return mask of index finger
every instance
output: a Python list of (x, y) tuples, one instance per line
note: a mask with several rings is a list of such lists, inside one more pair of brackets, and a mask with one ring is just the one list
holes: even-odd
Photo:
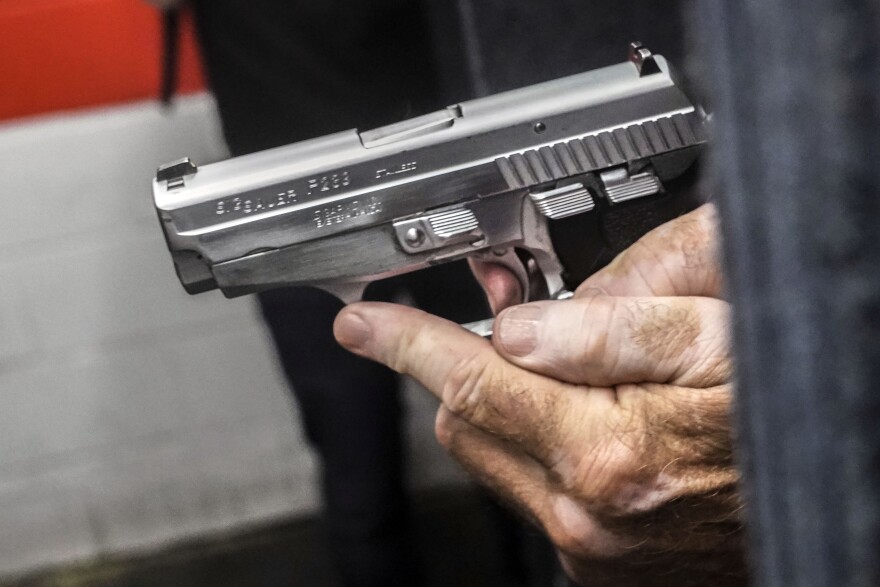
[[(478, 428), (516, 443), (528, 454), (546, 466), (553, 467), (561, 458), (560, 447), (565, 443), (564, 430), (577, 430), (581, 439), (593, 430), (597, 438), (605, 431), (605, 423), (614, 405), (614, 394), (610, 389), (590, 388), (564, 383), (530, 372), (509, 363), (497, 354), (490, 342), (465, 330), (453, 323), (411, 308), (389, 304), (363, 303), (348, 306), (337, 318), (333, 328), (338, 341), (352, 352), (384, 364), (400, 373), (411, 375), (436, 395), (451, 412)], [(573, 417), (589, 420), (572, 424), (566, 420)]]

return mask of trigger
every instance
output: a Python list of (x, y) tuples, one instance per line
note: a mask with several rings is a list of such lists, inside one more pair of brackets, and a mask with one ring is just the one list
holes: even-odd
[(488, 264), (500, 265), (504, 267), (513, 274), (518, 283), (521, 294), (521, 298), (517, 303), (524, 303), (534, 298), (530, 294), (531, 288), (530, 284), (529, 271), (525, 264), (513, 248), (497, 249), (474, 257), (475, 260)]
[[(547, 299), (558, 300), (568, 299), (573, 296), (573, 293), (563, 288), (558, 288), (552, 295), (548, 295), (548, 284), (534, 258), (525, 262), (513, 248), (501, 250), (497, 249), (474, 257), (474, 260), (489, 264), (501, 265), (511, 272), (517, 279), (523, 298), (518, 303)], [(492, 337), (494, 328), (494, 317), (484, 320), (460, 325), (465, 329), (484, 338), (488, 339)]]
[(335, 296), (346, 305), (362, 301), (364, 292), (368, 284), (367, 282), (333, 282), (316, 284), (315, 286)]

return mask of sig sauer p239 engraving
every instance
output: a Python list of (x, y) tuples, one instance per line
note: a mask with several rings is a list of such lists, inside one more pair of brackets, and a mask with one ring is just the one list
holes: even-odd
[(430, 114), (366, 132), (351, 130), (201, 167), (185, 159), (160, 168), (153, 185), (155, 203), (180, 280), (190, 294), (218, 288), (229, 298), (280, 286), (318, 286), (347, 301), (357, 300), (368, 282), (468, 256), (504, 264), (514, 272), (532, 297), (559, 298), (647, 231), (696, 205), (692, 188), (695, 164), (706, 145), (706, 115), (685, 93), (667, 60), (634, 43), (626, 63), (459, 104)]

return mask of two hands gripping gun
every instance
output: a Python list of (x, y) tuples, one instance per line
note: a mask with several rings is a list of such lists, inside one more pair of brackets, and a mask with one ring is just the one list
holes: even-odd
[[(746, 585), (739, 498), (729, 419), (732, 396), (728, 306), (721, 296), (721, 274), (716, 255), (717, 227), (712, 205), (696, 208), (695, 166), (706, 145), (706, 116), (686, 95), (667, 62), (635, 44), (627, 63), (458, 105), (432, 114), (367, 132), (353, 130), (196, 169), (187, 159), (162, 168), (154, 184), (157, 208), (182, 283), (192, 293), (218, 288), (230, 297), (279, 286), (320, 286), (347, 301), (356, 301), (368, 282), (462, 258), (504, 265), (508, 271), (476, 264), (497, 310), (510, 305), (514, 289), (527, 301), (563, 299), (588, 277), (570, 300), (516, 305), (499, 313), (493, 338), (487, 341), (439, 318), (394, 304), (355, 304), (341, 311), (334, 326), (335, 337), (346, 349), (415, 377), (441, 401), (435, 430), (439, 441), (468, 471), (543, 529), (557, 548), (566, 571), (577, 580), (597, 586)], [(470, 328), (484, 335), (493, 325), (488, 322)], [(484, 279), (491, 269), (501, 280)]]

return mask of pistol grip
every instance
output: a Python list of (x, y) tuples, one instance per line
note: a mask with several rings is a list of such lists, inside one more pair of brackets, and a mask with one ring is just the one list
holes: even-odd
[(682, 176), (666, 184), (664, 195), (612, 206), (605, 200), (597, 201), (596, 209), (592, 212), (550, 222), (550, 235), (555, 251), (565, 270), (563, 280), (567, 288), (573, 291), (592, 274), (598, 271), (651, 230), (671, 220), (696, 208), (706, 201), (699, 187), (699, 165), (695, 165)]

